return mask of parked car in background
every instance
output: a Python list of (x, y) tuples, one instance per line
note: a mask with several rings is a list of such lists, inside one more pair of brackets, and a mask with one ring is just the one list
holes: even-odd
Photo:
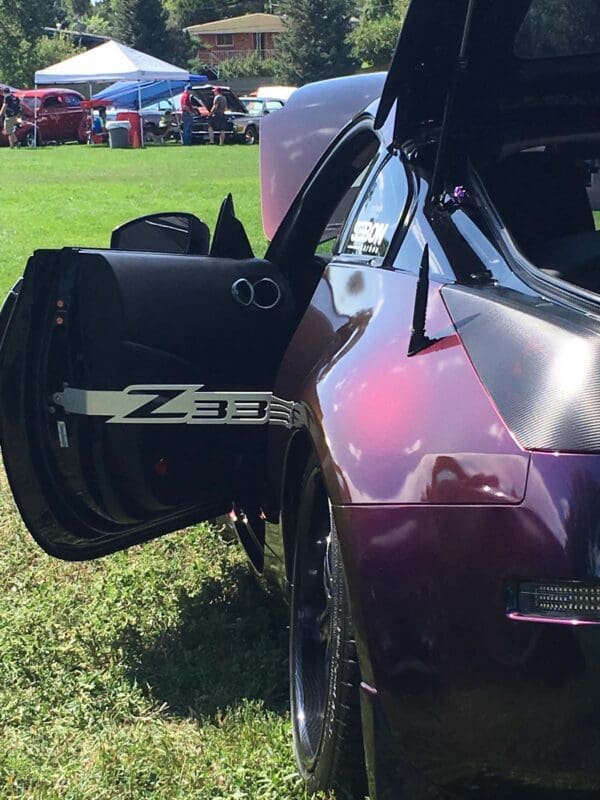
[(284, 103), (288, 101), (290, 97), (297, 87), (293, 86), (277, 85), (271, 86), (263, 86), (258, 88), (256, 92), (252, 92), (252, 97), (277, 99), (282, 100)]
[(84, 98), (80, 93), (73, 90), (57, 88), (46, 88), (44, 89), (29, 89), (15, 91), (15, 95), (21, 100), (21, 116), (24, 124), (30, 123), (24, 137), (28, 144), (33, 144), (35, 134), (33, 129), (35, 120), (37, 128), (37, 144), (76, 142), (85, 142), (85, 112), (81, 104)]
[[(200, 143), (208, 140), (208, 116), (214, 97), (215, 84), (206, 84), (193, 88), (192, 104), (197, 108), (198, 112), (194, 119), (192, 134), (194, 143)], [(145, 107), (142, 111), (144, 119), (144, 128), (148, 139), (157, 133), (157, 129), (166, 112), (171, 112), (173, 119), (173, 125), (181, 125), (181, 92), (171, 98), (165, 99)], [(248, 117), (247, 109), (238, 96), (228, 87), (220, 86), (221, 91), (227, 102), (227, 109), (226, 114), (227, 120), (226, 137), (227, 141), (236, 141), (244, 136), (243, 132), (239, 135), (234, 127), (238, 119)]]
[[(15, 132), (17, 139), (17, 143), (22, 146), (29, 143), (30, 138), (28, 135), (32, 127), (27, 123), (20, 123)], [(7, 147), (9, 144), (8, 136), (3, 133), (3, 125), (0, 117), (0, 147)], [(0, 93), (2, 93), (5, 88), (9, 88), (11, 92), (16, 93), (16, 89), (6, 84), (0, 82)]]
[[(22, 146), (33, 145), (33, 134), (34, 126), (30, 123), (26, 122), (24, 123), (20, 123), (15, 130), (15, 134), (17, 138), (17, 145)], [(8, 136), (4, 133), (1, 124), (0, 127), (0, 147), (7, 147), (9, 144)]]
[[(142, 114), (145, 125), (153, 125), (158, 126), (166, 113), (170, 114), (180, 112), (180, 102), (181, 94), (177, 94), (170, 98), (165, 98), (142, 108)], [(111, 109), (109, 116), (113, 113)], [(116, 117), (116, 113), (113, 115)]]
[(261, 119), (268, 114), (282, 109), (285, 104), (283, 100), (272, 98), (262, 98), (249, 96), (239, 98), (245, 106), (248, 112), (246, 116), (236, 117), (234, 124), (234, 129), (239, 138), (248, 144), (257, 144), (259, 140), (259, 136)]

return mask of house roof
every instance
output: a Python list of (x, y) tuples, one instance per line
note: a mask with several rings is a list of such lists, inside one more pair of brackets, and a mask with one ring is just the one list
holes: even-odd
[(186, 28), (187, 32), (194, 35), (211, 34), (259, 33), (279, 33), (284, 31), (285, 24), (282, 18), (278, 15), (263, 13), (253, 13), (228, 19), (218, 20), (202, 24), (193, 25)]

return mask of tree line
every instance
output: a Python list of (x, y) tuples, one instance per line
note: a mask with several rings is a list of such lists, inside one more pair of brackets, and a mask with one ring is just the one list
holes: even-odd
[(286, 32), (280, 37), (276, 58), (267, 66), (281, 82), (298, 84), (348, 73), (362, 66), (385, 66), (389, 61), (409, 0), (281, 0), (274, 2), (259, 0), (94, 0), (0, 0), (0, 82), (18, 86), (32, 86), (34, 71), (78, 53), (82, 48), (67, 34), (50, 37), (43, 32), (44, 27), (92, 33), (110, 37), (185, 68), (201, 68), (196, 58), (197, 46), (183, 29), (190, 25), (256, 12), (273, 12), (286, 17)]

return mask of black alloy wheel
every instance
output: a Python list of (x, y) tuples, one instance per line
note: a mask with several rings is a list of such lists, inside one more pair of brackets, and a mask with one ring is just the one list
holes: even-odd
[(362, 800), (367, 793), (359, 702), (359, 672), (346, 584), (339, 543), (331, 507), (318, 461), (314, 456), (305, 469), (299, 504), (291, 609), (290, 650), (290, 690), (294, 750), (299, 770), (306, 783), (309, 792), (336, 790), (338, 798)]
[(252, 145), (257, 144), (258, 140), (258, 132), (255, 126), (251, 125), (246, 128), (244, 136), (244, 140), (246, 144)]

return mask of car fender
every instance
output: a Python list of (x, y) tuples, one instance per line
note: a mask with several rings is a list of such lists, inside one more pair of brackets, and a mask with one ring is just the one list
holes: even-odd
[(525, 494), (530, 454), (517, 444), (481, 383), (454, 328), (437, 285), (431, 286), (428, 312), (431, 330), (439, 341), (415, 357), (407, 357), (412, 308), (405, 298), (414, 296), (416, 280), (413, 275), (363, 268), (329, 265), (283, 359), (275, 391), (277, 396), (296, 401), (296, 426), (303, 428), (314, 444), (322, 464), (333, 505), (396, 504), (520, 504)]

